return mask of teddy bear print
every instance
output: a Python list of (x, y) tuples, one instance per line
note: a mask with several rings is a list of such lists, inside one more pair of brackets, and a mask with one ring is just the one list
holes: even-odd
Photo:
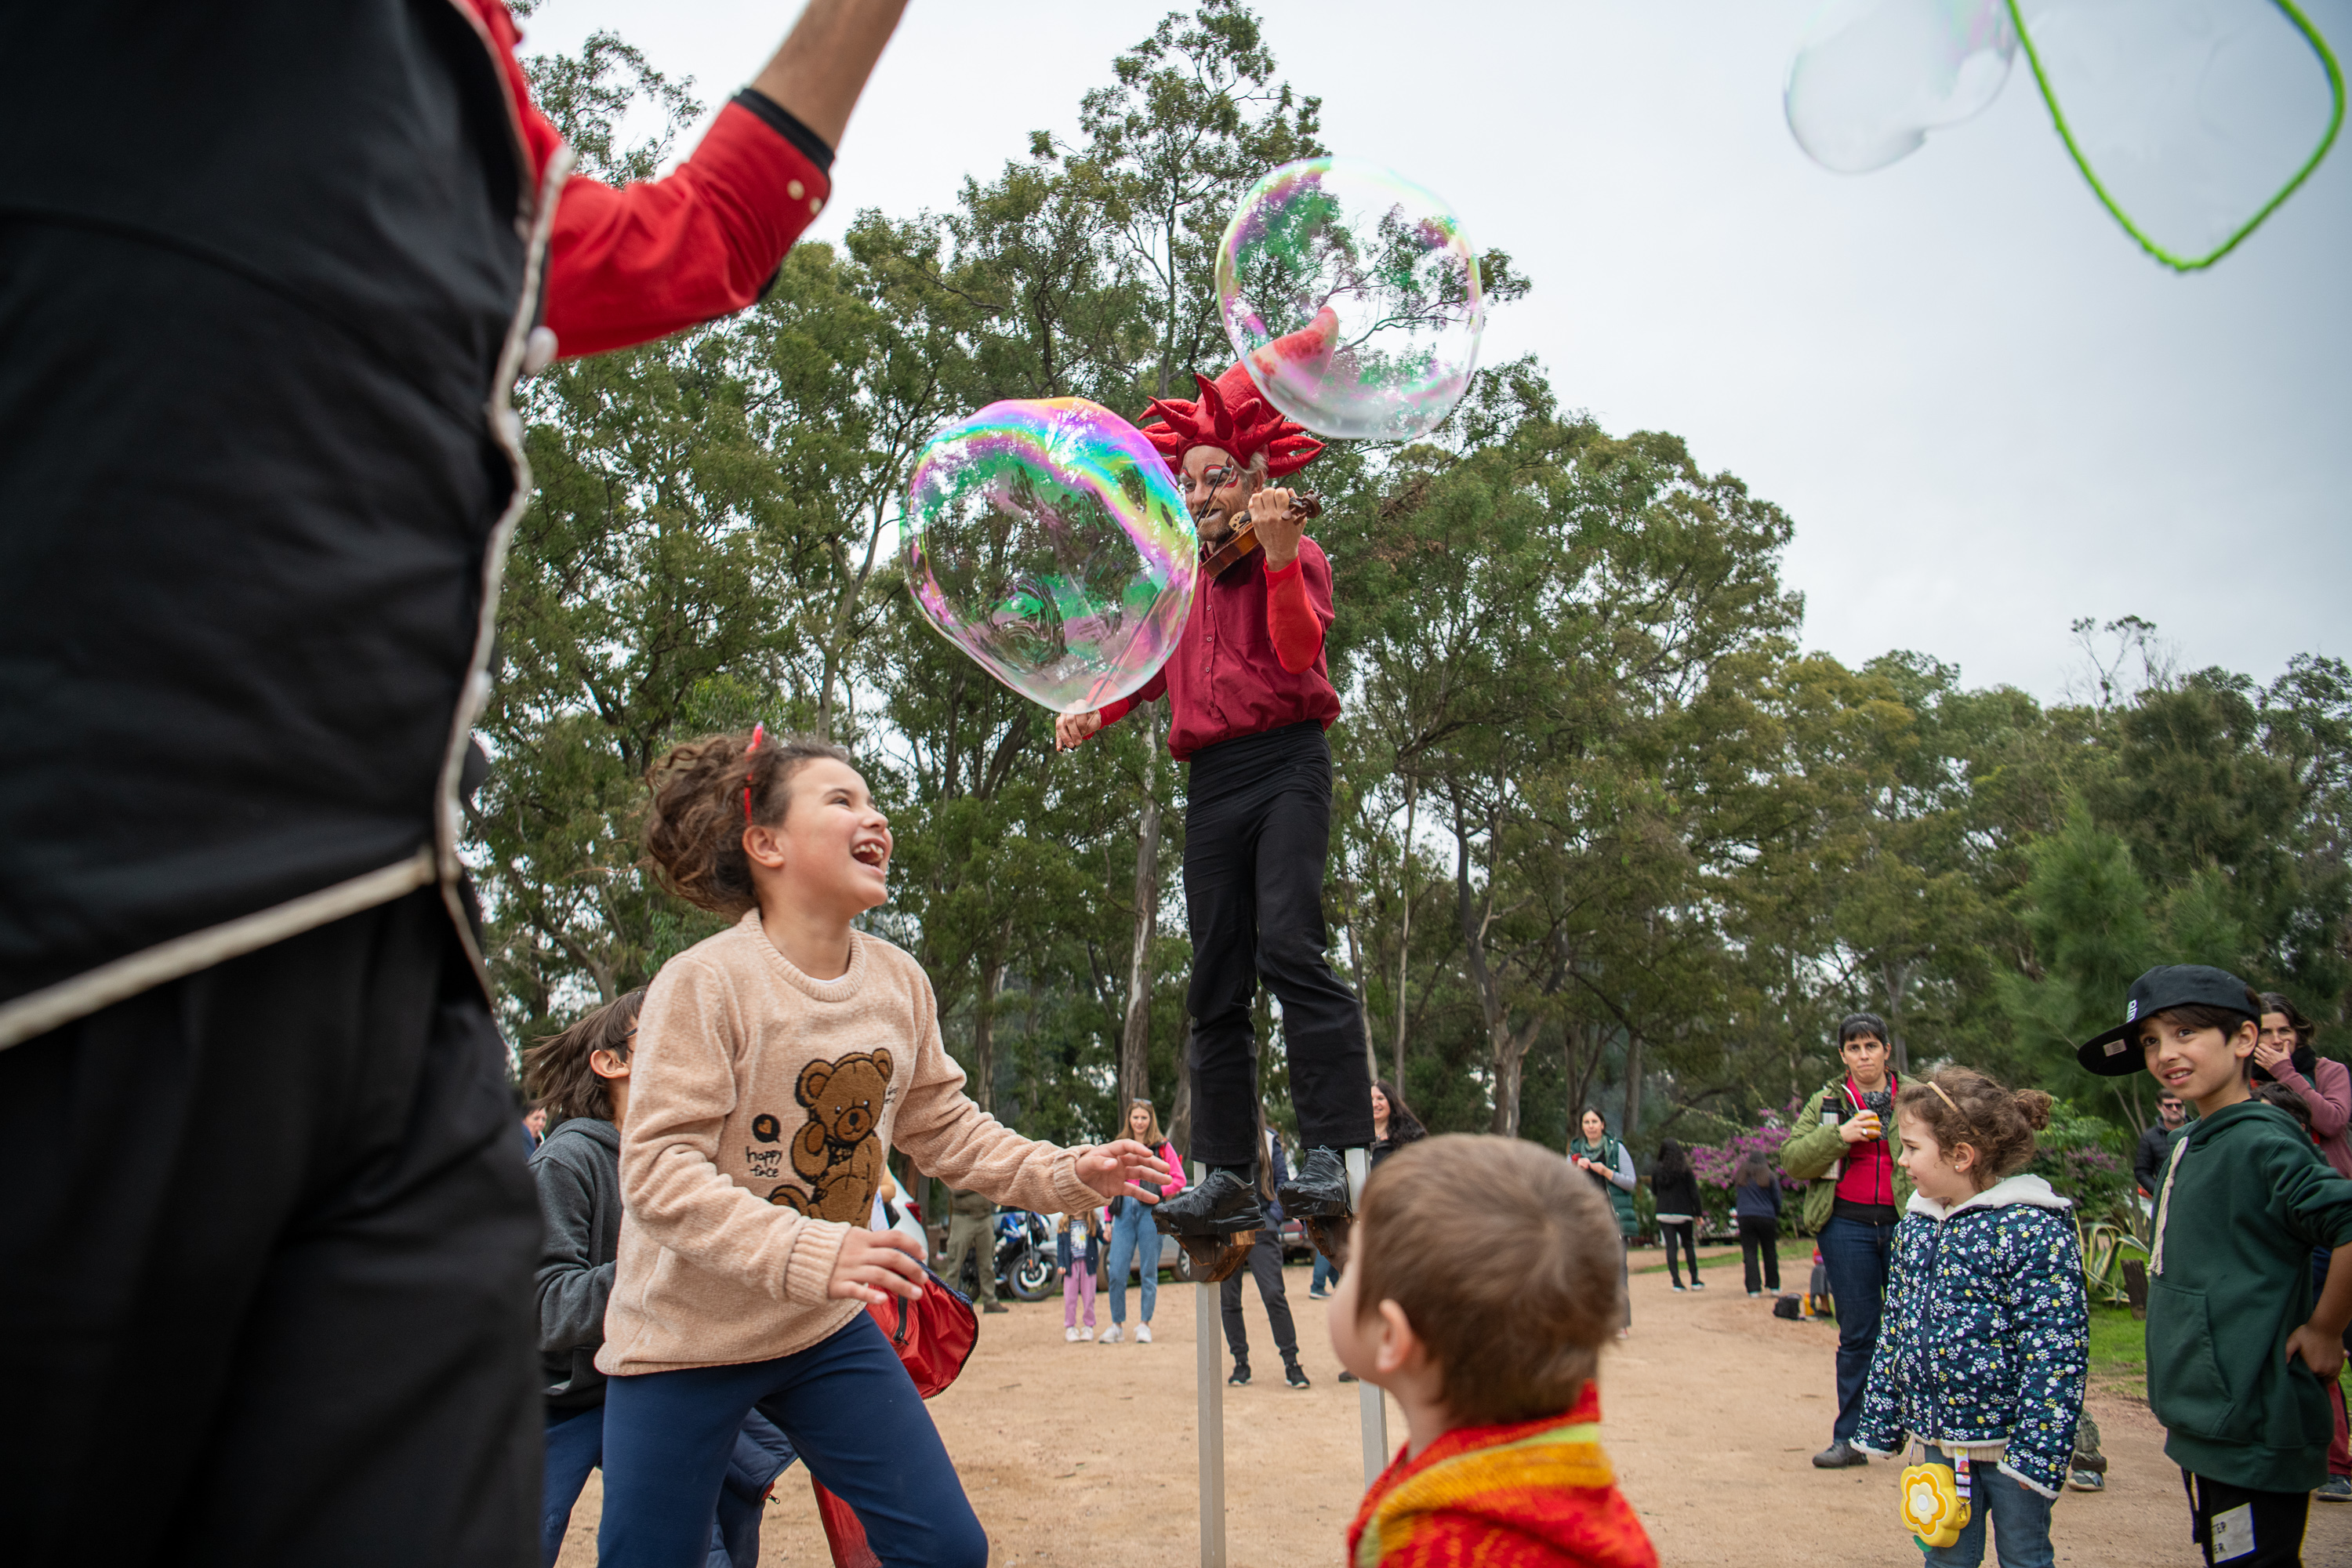
[(790, 1184), (777, 1187), (769, 1201), (826, 1220), (863, 1225), (868, 1217), (886, 1158), (877, 1130), (894, 1066), (888, 1050), (851, 1053), (834, 1062), (813, 1061), (804, 1068), (796, 1085), (796, 1100), (808, 1110), (808, 1121), (793, 1140), (790, 1155), (793, 1171), (809, 1184), (806, 1196)]

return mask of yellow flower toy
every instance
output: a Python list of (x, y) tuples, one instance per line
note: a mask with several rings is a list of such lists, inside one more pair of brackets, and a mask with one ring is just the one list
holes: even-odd
[(1898, 1482), (1898, 1508), (1904, 1526), (1916, 1537), (1924, 1549), (1953, 1546), (1970, 1518), (1967, 1457), (1959, 1456), (1958, 1468), (1934, 1461), (1909, 1466), (1901, 1471)]

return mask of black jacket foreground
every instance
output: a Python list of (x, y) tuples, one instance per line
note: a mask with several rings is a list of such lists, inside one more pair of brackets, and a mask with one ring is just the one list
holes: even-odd
[(15, 66), (0, 102), (0, 1045), (438, 879), (457, 902), (454, 792), (486, 640), (494, 544), (520, 473), (513, 416), (502, 407), (510, 330), (527, 325), (535, 212), (494, 55), (448, 0), (257, 0), (201, 7), (79, 0), (0, 7), (0, 58)]
[(543, 1237), (536, 1279), (540, 1348), (542, 1356), (546, 1403), (551, 1410), (581, 1410), (602, 1404), (605, 1378), (593, 1364), (603, 1341), (605, 1310), (614, 1281), (617, 1240), (623, 1212), (618, 1176), (618, 1132), (613, 1122), (577, 1117), (562, 1123), (531, 1155), (530, 1164), (538, 1192)]

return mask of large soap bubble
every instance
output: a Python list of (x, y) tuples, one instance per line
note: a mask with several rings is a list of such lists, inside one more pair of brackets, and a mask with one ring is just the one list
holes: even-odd
[(1197, 568), (1198, 539), (1165, 461), (1133, 425), (1089, 400), (1062, 398), (996, 402), (934, 436), (919, 457), (909, 488), (905, 544), (909, 583), (920, 609), (938, 629), (1004, 684), (1057, 712), (1087, 712), (1142, 687), (1173, 649), (1189, 611)]
[(1962, 121), (1987, 108), (2005, 83), (2018, 44), (2004, 0), (1830, 0), (1809, 26), (1790, 66), (1784, 98), (1787, 121), (1801, 149), (1822, 166), (1840, 173), (1864, 173), (1894, 163), (1921, 146), (1928, 132)]
[(2290, 194), (2327, 150), (2341, 115), (2343, 88), (2324, 40), (2303, 16), (2271, 0), (2033, 0), (2021, 8), (2026, 38), (2059, 130), (2093, 188), (2128, 231), (2160, 259), (2185, 269), (2216, 260)]
[(1362, 161), (1325, 157), (1281, 165), (1259, 180), (1244, 197), (1219, 247), (1215, 282), (1226, 331), (1256, 386), (1282, 414), (1322, 436), (1408, 440), (1436, 427), (1459, 400), (1475, 367), (1485, 310), (1477, 259), (1454, 212), (1439, 197), (1383, 168)]

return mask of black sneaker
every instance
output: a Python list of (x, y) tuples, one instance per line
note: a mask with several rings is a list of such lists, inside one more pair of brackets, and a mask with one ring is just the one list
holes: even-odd
[(1205, 1179), (1153, 1207), (1154, 1225), (1160, 1233), (1182, 1236), (1222, 1237), (1265, 1227), (1266, 1221), (1255, 1184), (1224, 1170), (1213, 1170)]
[(1869, 1462), (1869, 1457), (1844, 1439), (1833, 1440), (1830, 1447), (1812, 1458), (1811, 1463), (1814, 1468), (1828, 1468), (1866, 1467)]
[(1244, 1363), (1236, 1363), (1227, 1381), (1229, 1385), (1247, 1385), (1251, 1380), (1250, 1368)]
[(1306, 1388), (1311, 1386), (1309, 1379), (1298, 1363), (1294, 1362), (1287, 1364), (1286, 1370), (1286, 1380), (1289, 1386), (1299, 1388)]
[(1278, 1187), (1276, 1196), (1286, 1217), (1301, 1219), (1350, 1215), (1347, 1172), (1339, 1152), (1320, 1146), (1308, 1150), (1297, 1171)]
[(1338, 1375), (1338, 1381), (1341, 1383), (1354, 1383), (1359, 1381), (1356, 1375), (1351, 1372), (1342, 1370)]

